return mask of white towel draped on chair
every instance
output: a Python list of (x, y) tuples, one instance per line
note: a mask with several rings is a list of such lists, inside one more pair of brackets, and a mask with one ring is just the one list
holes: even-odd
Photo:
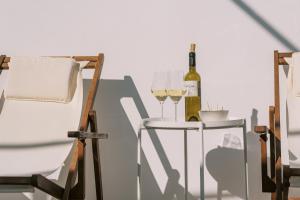
[(75, 91), (76, 87), (77, 74), (79, 70), (79, 63), (75, 62), (75, 60), (71, 58), (57, 57), (12, 57), (10, 64), (10, 68), (7, 87), (6, 86), (5, 95), (7, 99), (33, 100), (38, 101), (42, 101), (61, 102), (66, 103), (70, 102), (72, 98)]

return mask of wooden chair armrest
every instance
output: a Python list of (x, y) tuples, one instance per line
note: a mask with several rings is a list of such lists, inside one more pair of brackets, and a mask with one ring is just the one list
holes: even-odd
[(4, 55), (0, 55), (0, 70), (4, 69), (3, 68), (2, 65), (4, 62), (6, 56)]
[[(267, 143), (269, 130), (268, 129), (266, 126), (255, 126), (254, 131), (259, 134), (260, 138), (261, 148), (261, 167), (262, 185), (262, 191), (265, 192), (274, 192), (276, 188), (276, 186), (272, 179), (269, 177), (268, 172), (268, 168), (267, 149)], [(270, 140), (271, 142), (273, 141), (271, 140)]]
[[(265, 192), (275, 192), (276, 190), (276, 183), (274, 182), (275, 172), (275, 151), (276, 147), (274, 133), (274, 121), (275, 107), (273, 106), (269, 106), (269, 129), (267, 126), (263, 126), (259, 125), (254, 127), (254, 132), (258, 134), (260, 138), (259, 138), (261, 145), (261, 165), (262, 187), (262, 191)], [(271, 172), (269, 177), (268, 168), (268, 156), (267, 151), (268, 153), (268, 147), (267, 142), (269, 138), (270, 148), (270, 168)]]
[(76, 131), (69, 131), (68, 133), (68, 137), (72, 138), (85, 139), (106, 139), (108, 138), (108, 134), (106, 133), (100, 133), (92, 132)]
[(267, 133), (267, 129), (268, 131), (267, 126), (255, 126), (254, 131), (259, 134), (262, 134)]

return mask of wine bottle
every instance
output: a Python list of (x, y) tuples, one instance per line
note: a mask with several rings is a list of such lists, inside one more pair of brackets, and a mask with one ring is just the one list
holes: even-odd
[(199, 74), (197, 73), (196, 68), (196, 58), (195, 49), (196, 45), (195, 44), (191, 44), (191, 46), (189, 54), (189, 70), (187, 74), (185, 75), (184, 79), (187, 92), (185, 99), (185, 120), (188, 121), (201, 121), (200, 117), (199, 112), (201, 109), (201, 78)]

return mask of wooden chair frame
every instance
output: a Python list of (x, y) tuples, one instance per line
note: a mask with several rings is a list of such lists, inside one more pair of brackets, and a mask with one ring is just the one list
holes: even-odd
[[(77, 61), (89, 61), (85, 68), (86, 69), (95, 69), (92, 81), (89, 87), (87, 99), (81, 116), (80, 127), (78, 131), (72, 131), (68, 132), (68, 137), (76, 138), (75, 146), (76, 146), (72, 156), (66, 183), (64, 188), (50, 180), (49, 180), (40, 174), (33, 175), (29, 177), (0, 177), (0, 185), (27, 185), (35, 187), (52, 196), (58, 199), (66, 200), (70, 199), (83, 200), (85, 197), (85, 153), (86, 139), (92, 139), (92, 149), (94, 168), (96, 192), (97, 200), (103, 200), (103, 194), (101, 174), (101, 168), (99, 146), (98, 139), (103, 139), (107, 138), (107, 134), (103, 133), (98, 133), (96, 112), (93, 110), (93, 106), (99, 80), (101, 73), (104, 60), (104, 54), (98, 54), (98, 56), (72, 56)], [(9, 68), (10, 57), (3, 55), (0, 58), (0, 70), (8, 70)], [(87, 131), (90, 126), (90, 132)], [(77, 178), (77, 184), (76, 181), (76, 176)]]
[[(275, 105), (269, 107), (269, 127), (265, 126), (255, 126), (255, 132), (260, 134), (261, 148), (261, 161), (262, 183), (262, 192), (271, 192), (271, 199), (274, 200), (295, 200), (300, 198), (289, 198), (288, 195), (290, 183), (289, 181), (290, 177), (295, 176), (300, 176), (300, 169), (295, 168), (291, 168), (286, 165), (282, 166), (281, 155), (281, 143), (280, 120), (280, 103), (279, 80), (279, 67), (284, 65), (288, 65), (285, 58), (291, 58), (293, 52), (283, 53), (279, 53), (276, 49), (274, 52), (274, 95)], [(270, 176), (268, 176), (268, 172), (267, 147), (267, 142), (268, 138), (270, 142)]]

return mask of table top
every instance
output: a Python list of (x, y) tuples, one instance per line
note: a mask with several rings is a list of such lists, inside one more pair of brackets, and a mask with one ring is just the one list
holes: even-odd
[(221, 121), (200, 122), (192, 122), (180, 121), (176, 121), (173, 119), (163, 118), (165, 119), (157, 118), (147, 118), (142, 120), (141, 124), (141, 128), (144, 129), (164, 129), (185, 130), (200, 130), (201, 128), (206, 129), (221, 129), (228, 128), (243, 127), (245, 124), (245, 119), (239, 118), (231, 117), (227, 120)]

